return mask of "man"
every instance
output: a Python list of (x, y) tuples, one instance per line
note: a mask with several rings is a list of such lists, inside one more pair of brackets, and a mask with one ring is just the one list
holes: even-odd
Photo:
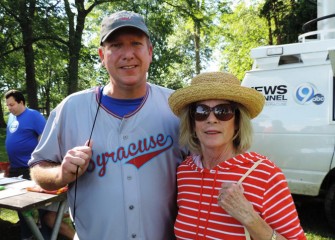
[(176, 214), (176, 168), (182, 159), (182, 153), (178, 145), (178, 121), (169, 108), (167, 100), (172, 90), (147, 83), (146, 77), (152, 58), (153, 50), (148, 29), (141, 15), (126, 11), (122, 11), (113, 14), (102, 21), (100, 36), (99, 56), (109, 75), (109, 82), (106, 86), (94, 88), (70, 95), (51, 113), (44, 133), (29, 163), (33, 179), (46, 189), (53, 190), (69, 184), (68, 201), (77, 232), (77, 239), (155, 239), (174, 239), (173, 226)]
[[(7, 125), (6, 144), (6, 148), (10, 164), (9, 177), (16, 177), (21, 176), (26, 179), (30, 179), (30, 172), (28, 162), (31, 157), (31, 154), (37, 145), (46, 123), (46, 121), (42, 114), (36, 110), (26, 107), (24, 95), (19, 90), (10, 90), (5, 95), (7, 107), (10, 112)], [(50, 211), (46, 210), (39, 210), (39, 214), (43, 221), (42, 224), (46, 223), (48, 227), (52, 227), (54, 223), (56, 216), (55, 210)], [(21, 227), (21, 239), (33, 239), (32, 234), (21, 213), (18, 213)], [(74, 230), (64, 222), (62, 222), (60, 228), (60, 233), (69, 238), (74, 235)], [(50, 234), (47, 229), (43, 229), (43, 234), (48, 235)]]
[[(9, 173), (9, 177), (21, 177), (26, 179), (30, 179), (30, 176), (28, 162), (31, 157), (31, 154), (37, 145), (41, 134), (42, 134), (46, 121), (44, 117), (37, 110), (31, 109), (25, 106), (25, 99), (23, 93), (17, 90), (10, 90), (5, 94), (6, 104), (10, 113), (7, 124), (6, 138), (5, 143), (10, 165)], [(21, 213), (18, 213), (21, 226), (21, 239), (31, 239), (32, 234)]]
[(5, 143), (10, 164), (9, 177), (14, 177), (21, 176), (26, 179), (30, 179), (28, 162), (31, 156), (31, 154), (37, 145), (39, 138), (43, 131), (46, 121), (42, 114), (36, 110), (26, 107), (24, 95), (19, 90), (10, 90), (5, 94), (6, 104), (10, 113), (7, 124), (6, 142)]

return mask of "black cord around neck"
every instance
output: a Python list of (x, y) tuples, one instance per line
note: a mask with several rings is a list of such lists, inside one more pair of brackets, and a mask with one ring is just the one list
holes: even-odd
[[(76, 208), (77, 189), (78, 182), (78, 178), (79, 166), (77, 166), (76, 173), (75, 183), (74, 190), (75, 191), (74, 198), (73, 215), (73, 219), (72, 224), (74, 228), (75, 229), (76, 229), (75, 226)], [(103, 88), (102, 87), (99, 98), (98, 105), (94, 119), (94, 121), (91, 130), (87, 146), (89, 147), (92, 136), (96, 121), (98, 113), (100, 108), (102, 97), (103, 92)]]

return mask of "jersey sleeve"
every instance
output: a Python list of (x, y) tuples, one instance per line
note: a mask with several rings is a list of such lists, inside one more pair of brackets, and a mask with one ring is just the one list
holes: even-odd
[(77, 146), (83, 146), (88, 139), (92, 128), (95, 113), (96, 113), (98, 104), (96, 94), (98, 88), (93, 88), (81, 91), (68, 96), (52, 111), (48, 119), (40, 140), (32, 155), (31, 159), (28, 163), (30, 167), (35, 165), (42, 161), (47, 161), (55, 163), (59, 163), (62, 162), (64, 156), (66, 155), (67, 151)]
[(45, 125), (43, 133), (39, 142), (37, 146), (32, 154), (31, 158), (27, 164), (31, 167), (37, 164), (42, 161), (46, 161), (58, 163), (62, 161), (62, 155), (59, 148), (59, 140), (58, 136), (59, 132), (59, 125), (58, 123), (59, 119), (59, 115), (61, 111), (61, 106), (59, 106), (52, 111)]

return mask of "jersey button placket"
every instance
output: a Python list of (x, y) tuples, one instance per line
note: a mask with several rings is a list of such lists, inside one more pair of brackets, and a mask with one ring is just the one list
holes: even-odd
[(127, 213), (126, 219), (128, 227), (128, 231), (127, 233), (128, 239), (136, 239), (141, 238), (140, 233), (140, 217), (139, 213), (140, 207), (139, 203), (140, 193), (138, 189), (138, 183), (137, 179), (138, 175), (138, 169), (132, 164), (126, 164), (129, 161), (136, 157), (130, 154), (133, 153), (127, 152), (132, 150), (128, 149), (134, 141), (133, 137), (130, 133), (132, 132), (133, 126), (129, 125), (129, 124), (124, 118), (123, 122), (122, 129), (119, 136), (119, 140), (121, 144), (126, 150), (127, 154), (125, 154), (125, 162), (122, 166), (123, 178), (123, 182), (122, 180), (124, 194), (125, 196), (124, 201), (125, 205), (124, 206)]

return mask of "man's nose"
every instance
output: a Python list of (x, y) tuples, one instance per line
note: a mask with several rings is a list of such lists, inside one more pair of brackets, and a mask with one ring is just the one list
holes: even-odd
[(124, 59), (132, 59), (134, 56), (134, 49), (130, 46), (124, 46), (124, 50), (123, 48), (124, 54), (123, 52), (124, 56)]

